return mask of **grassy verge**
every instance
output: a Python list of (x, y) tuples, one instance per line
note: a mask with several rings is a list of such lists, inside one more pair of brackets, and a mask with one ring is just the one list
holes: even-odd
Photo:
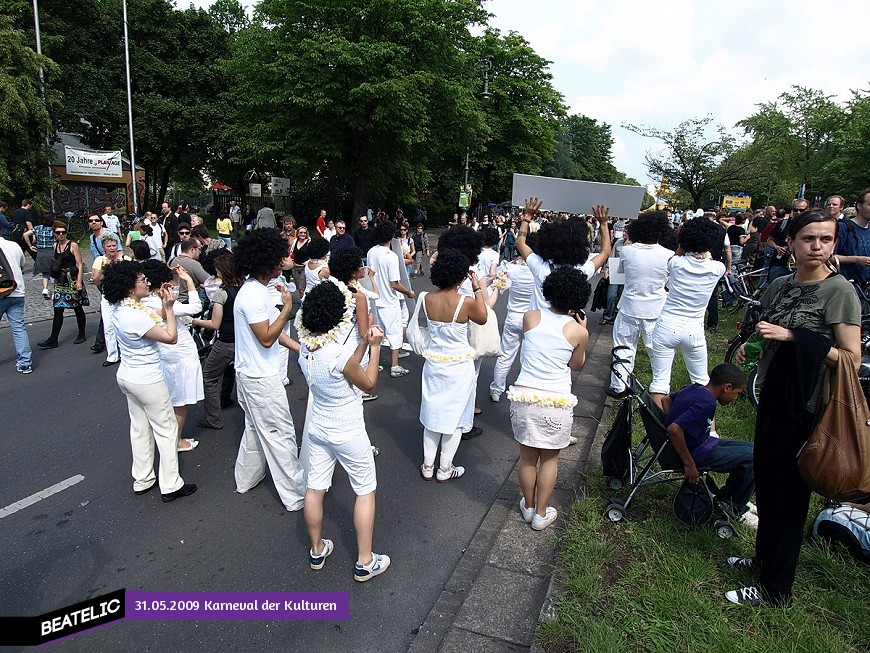
[[(604, 507), (614, 492), (608, 489), (601, 473), (591, 475), (584, 498), (574, 504), (562, 537), (558, 575), (565, 592), (558, 606), (558, 619), (540, 626), (537, 639), (546, 651), (643, 652), (703, 651), (707, 653), (791, 651), (827, 653), (870, 651), (870, 568), (820, 544), (804, 543), (795, 588), (796, 600), (790, 609), (752, 609), (732, 605), (723, 598), (724, 591), (751, 583), (753, 576), (727, 568), (723, 560), (729, 555), (752, 555), (755, 532), (739, 527), (737, 537), (721, 541), (710, 527), (688, 528), (678, 522), (670, 509), (674, 490), (666, 486), (641, 490), (625, 522), (613, 524), (603, 516)], [(754, 432), (754, 410), (744, 397), (717, 412), (717, 427), (721, 436), (751, 440)], [(736, 317), (723, 315), (719, 333), (707, 336), (711, 367), (722, 360)], [(679, 354), (674, 365), (673, 389), (689, 382)], [(649, 360), (639, 352), (637, 370), (641, 382), (650, 382)], [(809, 525), (822, 505), (816, 497), (811, 507)]]

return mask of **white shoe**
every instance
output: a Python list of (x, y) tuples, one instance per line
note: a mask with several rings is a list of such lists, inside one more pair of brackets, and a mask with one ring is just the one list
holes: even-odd
[(520, 510), (523, 518), (526, 523), (531, 523), (535, 514), (535, 508), (526, 508), (524, 496), (520, 498), (519, 505)]
[(464, 475), (465, 470), (464, 467), (458, 466), (451, 466), (448, 470), (443, 470), (439, 467), (436, 472), (436, 480), (441, 483), (447, 482), (459, 478)]
[(403, 350), (400, 354), (399, 352), (398, 358), (400, 359), (409, 357), (411, 355), (410, 352), (406, 351)]
[(398, 366), (391, 367), (390, 376), (394, 378), (401, 377), (409, 374), (410, 370), (397, 365)]
[(756, 515), (758, 514), (757, 510), (757, 506), (752, 502), (748, 500), (746, 506), (747, 505), (748, 509), (752, 514)]
[(404, 341), (401, 347), (404, 351), (411, 352), (412, 350), (411, 346), (409, 343), (405, 342)]
[(557, 518), (558, 514), (556, 509), (552, 507), (547, 507), (545, 515), (542, 517), (535, 512), (531, 521), (531, 528), (538, 531), (543, 530), (552, 524)]
[(490, 396), (491, 401), (495, 403), (499, 403), (500, 401), (500, 394), (498, 393), (491, 393)]
[(196, 439), (182, 439), (190, 445), (186, 448), (177, 447), (177, 452), (182, 452), (191, 451), (197, 447), (199, 443)]
[(750, 511), (747, 511), (737, 518), (737, 522), (753, 530), (758, 530), (758, 517)]
[(569, 446), (574, 445), (576, 445), (578, 441), (578, 438), (574, 436), (570, 436), (569, 439)]

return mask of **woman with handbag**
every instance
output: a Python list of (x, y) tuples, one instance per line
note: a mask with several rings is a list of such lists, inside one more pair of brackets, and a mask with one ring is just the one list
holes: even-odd
[[(431, 281), (439, 289), (418, 298), (428, 321), (429, 347), (424, 353), (425, 361), (422, 373), (422, 392), (420, 419), (423, 426), (423, 462), (420, 469), (423, 479), (444, 482), (461, 477), (465, 469), (452, 463), (465, 430), (472, 427), (477, 374), (475, 370), (474, 351), (468, 341), (468, 321), (483, 325), (487, 319), (487, 308), (484, 293), (474, 272), (469, 270), (470, 262), (462, 252), (452, 249), (441, 250), (431, 269)], [(466, 280), (470, 281), (474, 300), (468, 301), (459, 292), (459, 288)], [(435, 458), (440, 443), (441, 449), (440, 466), (435, 470)]]
[(56, 243), (54, 249), (55, 259), (51, 269), (51, 275), (55, 280), (53, 299), (54, 314), (51, 335), (44, 341), (37, 343), (39, 347), (46, 349), (59, 347), (58, 338), (64, 319), (64, 310), (69, 309), (74, 310), (78, 329), (78, 334), (72, 344), (80, 344), (86, 341), (85, 331), (86, 319), (83, 306), (89, 305), (89, 299), (83, 284), (83, 268), (81, 251), (77, 243), (70, 241), (67, 236), (67, 225), (61, 221), (55, 221), (53, 226)]
[[(860, 306), (855, 291), (846, 279), (837, 273), (838, 263), (833, 253), (839, 225), (836, 218), (819, 211), (809, 211), (789, 220), (787, 244), (796, 271), (772, 282), (761, 299), (763, 313), (755, 331), (765, 339), (763, 353), (758, 365), (758, 374), (775, 382), (763, 383), (756, 424), (754, 458), (758, 523), (755, 558), (730, 557), (727, 563), (733, 567), (758, 573), (756, 584), (726, 592), (725, 597), (734, 604), (784, 606), (790, 602), (808, 510), (811, 491), (799, 474), (797, 457), (815, 425), (815, 414), (824, 367), (837, 365), (841, 349), (850, 352), (855, 363), (860, 364)], [(741, 364), (745, 359), (745, 348), (741, 345), (736, 358)]]
[(578, 400), (571, 392), (572, 383), (571, 372), (582, 368), (585, 361), (585, 352), (589, 337), (583, 308), (589, 299), (591, 288), (584, 273), (571, 267), (561, 267), (550, 273), (544, 281), (542, 290), (549, 307), (528, 311), (523, 318), (523, 339), (520, 356), (521, 369), (515, 384), (508, 389), (508, 397), (511, 401), (510, 414), (514, 437), (519, 444), (519, 480), (522, 496), (519, 506), (524, 520), (535, 530), (543, 530), (557, 519), (557, 510), (548, 505), (556, 482), (559, 451), (570, 445), (573, 422), (573, 409)]

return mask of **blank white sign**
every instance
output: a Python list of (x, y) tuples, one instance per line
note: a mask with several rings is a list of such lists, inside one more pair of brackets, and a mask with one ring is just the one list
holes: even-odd
[(542, 210), (562, 212), (591, 214), (593, 205), (602, 204), (609, 207), (611, 216), (631, 219), (636, 218), (640, 210), (645, 191), (644, 187), (573, 180), (521, 174), (514, 173), (513, 178), (512, 205), (523, 207), (527, 197), (537, 197), (543, 201)]

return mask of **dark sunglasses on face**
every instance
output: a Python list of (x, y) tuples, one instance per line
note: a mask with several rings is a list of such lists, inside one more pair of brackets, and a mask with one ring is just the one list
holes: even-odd
[(805, 212), (809, 209), (805, 208), (793, 208), (793, 213), (797, 213), (796, 214)]
[(55, 230), (54, 233), (58, 235), (65, 234), (68, 232), (65, 230)]
[(178, 234), (181, 235), (188, 235), (192, 232), (188, 231), (179, 231)]
[(88, 223), (100, 223), (103, 221), (100, 219), (90, 219), (89, 218)]

